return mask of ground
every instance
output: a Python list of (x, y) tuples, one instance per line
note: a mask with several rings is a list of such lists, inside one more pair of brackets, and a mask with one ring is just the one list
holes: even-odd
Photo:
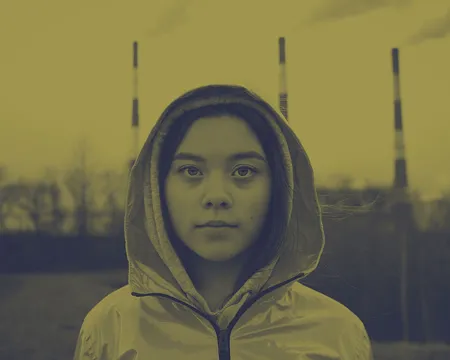
[[(110, 271), (106, 272), (67, 274), (18, 274), (12, 275), (0, 274), (0, 360), (72, 360), (75, 345), (80, 327), (86, 313), (100, 300), (115, 289), (125, 284), (127, 280), (127, 271)], [(400, 344), (373, 344), (375, 356), (375, 360), (401, 360), (399, 353)], [(450, 359), (449, 346), (445, 355), (442, 351), (442, 357), (436, 356), (432, 357), (427, 355), (428, 350), (423, 346), (416, 349), (415, 353), (421, 353), (418, 357), (411, 355), (407, 356), (407, 360)], [(407, 345), (408, 349), (414, 348), (414, 345)]]
[(114, 284), (119, 284), (127, 281), (127, 273), (123, 271), (112, 271), (100, 273), (55, 274), (34, 274), (0, 275), (0, 359), (11, 360), (67, 360), (72, 359), (78, 332), (85, 315), (99, 300), (109, 293), (114, 290)]

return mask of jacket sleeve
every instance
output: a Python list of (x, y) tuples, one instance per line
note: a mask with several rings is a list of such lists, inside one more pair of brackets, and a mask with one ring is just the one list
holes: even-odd
[(78, 336), (77, 342), (75, 348), (75, 352), (73, 360), (110, 360), (106, 353), (106, 347), (102, 345), (101, 337), (97, 326), (90, 321), (89, 314), (88, 315), (83, 322), (81, 329)]
[(372, 350), (371, 342), (364, 325), (358, 318), (356, 321), (353, 321), (347, 331), (341, 331), (341, 349), (342, 359), (349, 360), (374, 360)]

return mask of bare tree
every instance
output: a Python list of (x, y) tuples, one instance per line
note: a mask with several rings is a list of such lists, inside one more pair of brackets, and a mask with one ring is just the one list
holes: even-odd
[(64, 222), (67, 216), (67, 212), (64, 208), (62, 204), (61, 197), (61, 186), (58, 184), (57, 173), (56, 169), (47, 167), (44, 171), (43, 181), (47, 186), (47, 194), (49, 202), (51, 209), (49, 212), (51, 213), (51, 219), (48, 225), (48, 232), (55, 234), (62, 234)]
[[(21, 214), (20, 214), (23, 210), (28, 211), (30, 207), (30, 192), (27, 185), (22, 182), (17, 183), (10, 183), (2, 184), (0, 191), (0, 222), (2, 231), (13, 231), (18, 229), (8, 228), (8, 220), (12, 219), (22, 223)], [(24, 230), (22, 227), (20, 230)]]
[[(6, 220), (12, 218), (17, 220), (21, 223), (25, 221), (30, 224), (29, 230), (39, 232), (46, 231), (45, 216), (48, 212), (49, 208), (49, 193), (48, 185), (44, 183), (22, 180), (17, 181), (19, 182), (5, 184), (1, 187), (0, 196), (0, 216), (2, 229), (7, 230)], [(20, 230), (25, 230), (21, 225)]]
[(92, 156), (92, 151), (88, 148), (86, 139), (83, 138), (75, 150), (74, 158), (64, 178), (64, 183), (72, 198), (73, 202), (75, 225), (75, 231), (78, 235), (83, 236), (87, 235), (90, 231), (90, 223), (89, 219), (93, 214), (94, 201), (92, 188), (93, 182), (93, 172), (88, 165), (88, 157)]
[(119, 234), (123, 227), (123, 209), (125, 197), (125, 192), (124, 194), (125, 187), (123, 174), (113, 170), (106, 170), (99, 174), (98, 179), (96, 182), (96, 188), (98, 187), (96, 193), (104, 199), (101, 209), (102, 215), (106, 217), (107, 221), (106, 225), (109, 235), (115, 235)]
[(437, 230), (442, 231), (450, 231), (450, 193), (447, 192), (443, 194), (442, 198), (441, 198), (436, 201), (436, 206), (432, 218), (437, 221), (433, 224)]

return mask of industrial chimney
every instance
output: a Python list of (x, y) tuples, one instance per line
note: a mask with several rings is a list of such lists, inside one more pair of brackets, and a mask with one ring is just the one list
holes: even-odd
[(133, 44), (133, 76), (134, 74), (133, 83), (133, 90), (132, 113), (132, 146), (133, 148), (132, 153), (132, 157), (130, 163), (130, 171), (138, 155), (138, 150), (139, 118), (138, 95), (138, 43), (135, 41)]
[(394, 111), (395, 133), (395, 169), (394, 188), (397, 190), (404, 190), (405, 194), (408, 187), (404, 140), (402, 117), (402, 107), (400, 93), (399, 49), (395, 48), (392, 51), (393, 72), (394, 78)]
[(408, 189), (407, 171), (405, 153), (404, 139), (402, 119), (402, 108), (400, 92), (399, 50), (396, 48), (392, 48), (392, 58), (394, 82), (394, 112), (395, 134), (395, 171), (393, 188), (394, 192), (394, 200), (393, 213), (395, 221), (395, 238), (399, 241), (401, 270), (400, 271), (400, 303), (401, 311), (403, 340), (409, 342), (409, 314), (408, 287), (409, 281), (408, 262), (409, 242), (415, 227), (415, 223), (413, 213), (413, 208), (409, 198)]
[(287, 90), (286, 67), (286, 43), (284, 37), (280, 37), (279, 40), (279, 105), (280, 111), (288, 121), (288, 97)]

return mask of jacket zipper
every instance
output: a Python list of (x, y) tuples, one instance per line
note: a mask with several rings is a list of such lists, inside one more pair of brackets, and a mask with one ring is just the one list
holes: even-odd
[(130, 293), (134, 296), (139, 297), (151, 296), (167, 298), (187, 307), (209, 321), (213, 327), (215, 329), (218, 341), (218, 350), (219, 360), (230, 360), (230, 337), (232, 329), (245, 312), (257, 301), (268, 293), (291, 282), (298, 280), (304, 277), (303, 273), (272, 287), (267, 289), (260, 293), (248, 303), (239, 310), (226, 329), (222, 330), (208, 315), (203, 313), (194, 307), (180, 300), (165, 294), (157, 293), (142, 294), (134, 292)]
[(229, 332), (226, 328), (225, 330), (220, 330), (218, 334), (218, 344), (219, 356), (219, 360), (230, 360), (230, 346), (229, 339), (230, 341), (231, 328)]

